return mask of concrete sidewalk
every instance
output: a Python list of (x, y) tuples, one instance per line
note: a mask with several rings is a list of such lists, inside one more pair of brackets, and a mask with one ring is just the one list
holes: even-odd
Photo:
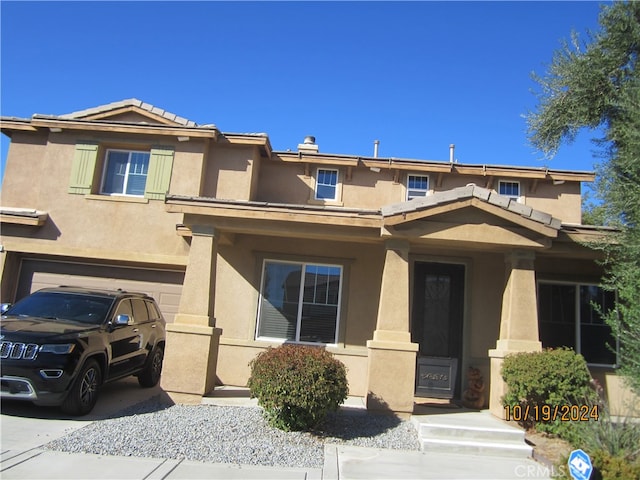
[(79, 479), (107, 480), (126, 479), (152, 480), (173, 479), (298, 479), (302, 480), (411, 479), (462, 479), (469, 480), (550, 479), (556, 472), (532, 460), (484, 456), (403, 451), (336, 445), (325, 445), (324, 468), (292, 468), (205, 463), (185, 460), (111, 456), (87, 454), (74, 454), (37, 449), (26, 451), (2, 451), (0, 467), (0, 476), (4, 479), (74, 480)]

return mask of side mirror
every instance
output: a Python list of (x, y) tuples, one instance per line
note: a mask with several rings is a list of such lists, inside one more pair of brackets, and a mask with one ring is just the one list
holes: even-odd
[(0, 304), (0, 314), (3, 314), (9, 310), (9, 308), (13, 305), (10, 303), (4, 303)]
[(126, 314), (120, 314), (116, 316), (114, 324), (113, 324), (115, 327), (122, 326), (130, 325), (132, 323), (131, 320), (130, 316)]

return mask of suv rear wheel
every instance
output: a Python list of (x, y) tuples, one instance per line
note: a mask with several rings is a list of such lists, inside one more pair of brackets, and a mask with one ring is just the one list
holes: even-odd
[(84, 415), (90, 412), (96, 404), (102, 377), (101, 371), (97, 362), (93, 359), (89, 359), (83, 366), (81, 371), (60, 408), (69, 415)]
[(164, 351), (161, 346), (156, 346), (153, 350), (144, 369), (138, 374), (138, 383), (144, 388), (149, 388), (155, 386), (159, 382), (162, 370), (162, 366)]

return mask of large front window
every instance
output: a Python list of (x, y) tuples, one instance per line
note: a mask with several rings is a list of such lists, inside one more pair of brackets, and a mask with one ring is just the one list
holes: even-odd
[(333, 344), (337, 342), (342, 271), (342, 267), (334, 265), (270, 261), (265, 261), (263, 271), (257, 330), (257, 338), (301, 342)]
[(611, 329), (600, 315), (599, 310), (607, 312), (613, 308), (615, 300), (615, 293), (604, 290), (596, 285), (565, 283), (551, 283), (541, 282), (538, 287), (539, 319), (540, 339), (544, 347), (571, 347), (577, 352), (583, 355), (589, 364), (600, 365), (614, 365), (618, 362), (616, 357), (617, 343)]
[(150, 152), (115, 150), (108, 150), (106, 157), (104, 179), (101, 193), (115, 195), (124, 195), (143, 196), (145, 192), (145, 187), (148, 173)]

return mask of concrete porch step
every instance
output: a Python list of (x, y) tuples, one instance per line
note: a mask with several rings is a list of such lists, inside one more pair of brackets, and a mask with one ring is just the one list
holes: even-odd
[(422, 450), (455, 453), (472, 453), (501, 456), (527, 458), (532, 456), (532, 447), (526, 444), (524, 431), (517, 427), (511, 426), (493, 416), (487, 411), (481, 412), (460, 412), (444, 414), (424, 415), (414, 415), (412, 419), (417, 428)]

